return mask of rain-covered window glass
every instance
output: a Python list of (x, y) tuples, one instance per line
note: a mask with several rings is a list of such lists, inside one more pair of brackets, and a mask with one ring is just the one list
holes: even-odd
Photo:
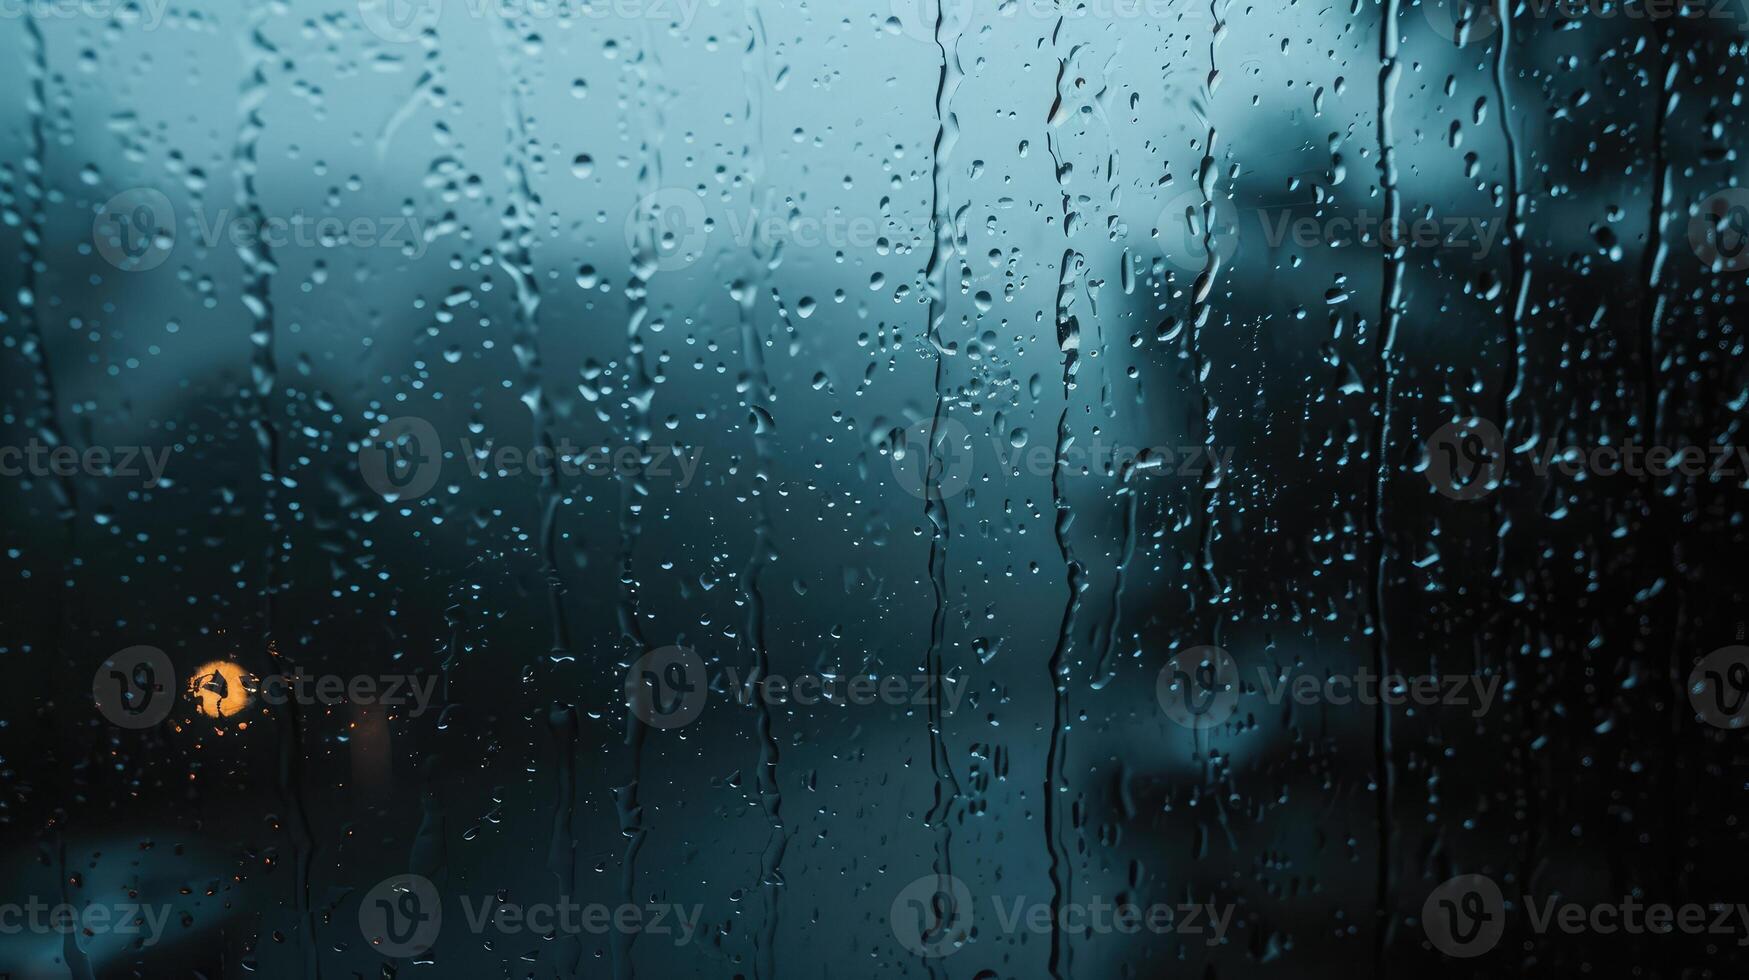
[(1746, 492), (1749, 9), (1713, 0), (841, 0), (0, 0), (0, 978), (964, 978), (1546, 976), (1728, 977), (1749, 969)]

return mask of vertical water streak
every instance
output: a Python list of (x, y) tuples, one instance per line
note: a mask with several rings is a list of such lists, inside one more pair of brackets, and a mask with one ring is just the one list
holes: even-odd
[(1213, 468), (1205, 485), (1204, 513), (1195, 548), (1199, 567), (1207, 592), (1206, 603), (1213, 618), (1213, 642), (1219, 643), (1219, 617), (1217, 609), (1222, 589), (1215, 571), (1212, 551), (1217, 500), (1221, 477), (1214, 441), (1213, 423), (1216, 413), (1207, 383), (1210, 366), (1203, 353), (1202, 334), (1212, 312), (1211, 297), (1223, 268), (1215, 240), (1215, 197), (1218, 174), (1217, 149), (1218, 135), (1213, 102), (1219, 75), (1218, 49), (1227, 32), (1223, 12), (1226, 0), (1210, 0), (1209, 72), (1201, 89), (1205, 125), (1204, 154), (1198, 166), (1196, 179), (1202, 207), (1201, 222), (1204, 265), (1193, 285), (1185, 342), (1204, 425), (1205, 454)]
[[(935, 357), (933, 408), (924, 480), (925, 512), (931, 528), (928, 568), (934, 598), (925, 668), (932, 691), (937, 692), (927, 709), (931, 765), (935, 777), (934, 796), (925, 824), (941, 828), (933, 870), (940, 876), (951, 876), (952, 813), (961, 791), (945, 743), (941, 693), (944, 673), (944, 638), (948, 610), (946, 552), (950, 535), (949, 516), (940, 483), (944, 462), (941, 455), (942, 427), (946, 417), (946, 360), (950, 352), (941, 335), (947, 312), (947, 266), (956, 254), (956, 232), (947, 182), (949, 163), (959, 135), (959, 124), (952, 108), (952, 100), (964, 76), (958, 53), (959, 32), (945, 38), (947, 0), (938, 0), (934, 38), (941, 57), (934, 102), (937, 126), (932, 150), (931, 219), (934, 233), (925, 276), (928, 304), (927, 336)], [(933, 975), (939, 965), (932, 960), (929, 964)]]
[[(1395, 346), (1401, 318), (1406, 243), (1400, 231), (1401, 207), (1392, 123), (1394, 93), (1400, 78), (1398, 10), (1396, 0), (1384, 0), (1379, 45), (1380, 64), (1376, 106), (1380, 180), (1384, 203), (1380, 245), (1382, 258), (1376, 373), (1379, 393), (1372, 451), (1375, 470), (1370, 492), (1372, 553), (1370, 608), (1373, 670), (1376, 676), (1388, 676), (1391, 667), (1385, 594), (1390, 548), (1385, 519), (1385, 500), (1389, 479), (1389, 426), (1396, 373)], [(1381, 698), (1375, 712), (1374, 750), (1378, 779), (1376, 791), (1377, 848), (1375, 970), (1380, 972), (1395, 926), (1392, 885), (1394, 861), (1394, 798), (1391, 721), (1388, 703)]]
[(1125, 460), (1120, 463), (1118, 495), (1122, 504), (1119, 555), (1115, 568), (1105, 643), (1101, 646), (1100, 658), (1092, 674), (1094, 678), (1090, 685), (1096, 690), (1103, 689), (1115, 676), (1116, 669), (1113, 665), (1121, 635), (1121, 619), (1126, 581), (1136, 547), (1136, 525), (1138, 513), (1139, 493), (1134, 480), (1137, 470), (1137, 461)]
[[(579, 717), (574, 705), (561, 703), (549, 709), (547, 716), (548, 729), (553, 741), (556, 756), (553, 822), (549, 839), (547, 868), (558, 880), (561, 900), (576, 895), (576, 852), (575, 819), (577, 784), (576, 766)], [(574, 934), (563, 936), (557, 943), (562, 966), (560, 976), (581, 976), (582, 944)]]
[[(241, 301), (250, 314), (251, 384), (246, 390), (253, 417), (264, 496), (264, 516), (268, 537), (262, 584), (263, 640), (274, 672), (290, 673), (278, 645), (276, 630), (277, 565), (290, 546), (278, 517), (278, 490), (281, 482), (278, 427), (273, 417), (272, 398), (278, 384), (272, 283), (277, 268), (269, 243), (258, 233), (239, 238), (238, 252), (242, 269)], [(239, 93), (240, 121), (232, 154), (237, 181), (236, 202), (240, 227), (259, 229), (267, 227), (257, 185), (259, 141), (265, 127), (259, 111), (270, 93), (267, 71), (278, 52), (264, 35), (273, 0), (252, 0), (248, 7), (248, 25), (242, 40), (246, 74)], [(288, 830), (293, 840), (294, 898), (304, 975), (310, 979), (321, 976), (315, 938), (316, 920), (309, 889), (314, 846), (301, 793), (303, 729), (297, 700), (288, 698), (279, 709), (285, 723), (279, 731), (278, 790), (289, 811)]]
[[(96, 980), (89, 956), (76, 940), (81, 929), (63, 929), (62, 934), (62, 955), (67, 967), (70, 980)], [(66, 854), (66, 844), (58, 830), (56, 836), (57, 870), (62, 904), (76, 908), (70, 887), (71, 877), (67, 869)]]
[[(508, 120), (503, 168), (507, 199), (501, 218), (501, 233), (495, 249), (499, 265), (513, 284), (513, 349), (521, 372), (522, 388), (520, 399), (531, 413), (532, 448), (555, 460), (555, 450), (550, 430), (550, 413), (544, 389), (540, 334), (541, 294), (532, 254), (537, 235), (535, 214), (542, 205), (529, 177), (530, 136), (522, 97), (528, 83), (521, 71), (516, 48), (522, 27), (511, 11), (504, 11), (503, 26), (508, 35), (501, 54), (508, 79), (504, 110)], [(537, 496), (542, 573), (547, 584), (549, 618), (552, 636), (549, 658), (555, 662), (574, 660), (563, 604), (563, 583), (557, 560), (558, 509), (561, 499), (557, 465), (551, 465), (541, 474)]]
[[(40, 439), (51, 451), (64, 444), (64, 434), (59, 424), (58, 400), (41, 320), (39, 269), (44, 267), (43, 254), (47, 220), (46, 199), (47, 140), (46, 131), (48, 65), (46, 43), (34, 10), (27, 9), (23, 18), (27, 52), (27, 148), (21, 167), (23, 172), (22, 193), (28, 208), (22, 237), (24, 247), (18, 300), (22, 350), (31, 364), (38, 414), (29, 427), (32, 437)], [(77, 506), (76, 485), (70, 474), (59, 474), (50, 485), (58, 516), (66, 526), (70, 559), (76, 531)]]
[(1661, 280), (1669, 248), (1663, 234), (1671, 195), (1670, 165), (1666, 157), (1665, 123), (1670, 111), (1678, 62), (1670, 57), (1665, 37), (1660, 36), (1653, 42), (1656, 55), (1654, 109), (1650, 139), (1652, 190), (1646, 245), (1643, 255), (1643, 274), (1646, 298), (1640, 338), (1642, 369), (1641, 435), (1647, 445), (1657, 445), (1662, 387), (1660, 373), (1659, 331), (1668, 299)]
[[(737, 305), (745, 378), (742, 387), (751, 426), (755, 465), (749, 484), (755, 510), (754, 541), (741, 577), (742, 600), (746, 604), (745, 641), (753, 660), (752, 676), (762, 682), (771, 672), (766, 639), (762, 577), (769, 561), (776, 558), (772, 523), (764, 484), (772, 478), (773, 463), (768, 434), (775, 424), (770, 405), (772, 394), (765, 361), (764, 342), (757, 325), (757, 304), (769, 265), (757, 230), (747, 243), (753, 266), (748, 279), (735, 281), (730, 290)], [(761, 752), (756, 772), (757, 791), (771, 831), (761, 859), (760, 890), (764, 898), (763, 926), (755, 950), (755, 976), (768, 979), (775, 975), (775, 947), (781, 880), (780, 866), (788, 840), (781, 814), (782, 796), (778, 777), (779, 749), (773, 734), (771, 713), (767, 697), (756, 696), (755, 735)], [(744, 0), (744, 12), (748, 38), (741, 65), (745, 92), (744, 122), (748, 133), (746, 164), (750, 209), (748, 228), (760, 228), (764, 174), (763, 111), (765, 90), (771, 76), (765, 64), (768, 43), (757, 0)]]
[[(644, 113), (642, 150), (645, 156), (638, 170), (637, 184), (640, 200), (650, 202), (633, 228), (627, 286), (627, 375), (623, 437), (639, 448), (639, 459), (645, 459), (650, 438), (649, 415), (655, 389), (645, 357), (644, 327), (649, 314), (649, 285), (658, 271), (657, 235), (660, 216), (654, 209), (662, 184), (661, 138), (666, 128), (658, 76), (661, 68), (655, 40), (646, 21), (643, 26), (643, 50), (629, 65)], [(642, 483), (621, 473), (619, 510), (620, 572), (616, 613), (626, 656), (636, 658), (649, 648), (639, 620), (638, 582), (634, 565), (644, 490)], [(625, 840), (620, 888), (621, 903), (635, 904), (637, 859), (647, 836), (639, 795), (647, 729), (636, 713), (628, 710), (626, 717), (626, 743), (630, 751), (630, 777), (615, 792), (620, 831)], [(614, 966), (616, 980), (629, 980), (634, 974), (633, 947), (637, 934), (622, 932), (615, 937)]]
[(1504, 445), (1511, 447), (1512, 404), (1522, 392), (1526, 346), (1523, 334), (1523, 319), (1528, 293), (1527, 247), (1525, 240), (1522, 160), (1512, 125), (1512, 105), (1509, 93), (1508, 69), (1512, 28), (1510, 16), (1513, 0), (1498, 0), (1497, 16), (1500, 22), (1500, 39), (1495, 51), (1493, 78), (1507, 160), (1507, 229), (1509, 253), (1508, 339), (1514, 348), (1507, 362), (1498, 419)]
[[(1067, 55), (1059, 54), (1052, 106), (1047, 117), (1046, 143), (1061, 198), (1060, 218), (1065, 244), (1058, 267), (1054, 317), (1058, 347), (1062, 355), (1061, 384), (1064, 400), (1056, 425), (1051, 482), (1054, 539), (1065, 566), (1067, 598), (1048, 666), (1053, 706), (1051, 734), (1047, 751), (1042, 810), (1048, 856), (1052, 921), (1058, 921), (1071, 892), (1072, 876), (1059, 822), (1059, 796), (1067, 792), (1064, 770), (1069, 729), (1068, 668), (1075, 620), (1085, 586), (1083, 565), (1076, 559), (1070, 536), (1073, 514), (1062, 479), (1068, 466), (1067, 451), (1073, 440), (1067, 424), (1079, 365), (1080, 325), (1073, 308), (1072, 286), (1081, 271), (1081, 258), (1072, 245), (1076, 217), (1069, 188), (1070, 170), (1065, 166), (1053, 127), (1066, 120), (1063, 86), (1073, 51)], [(1073, 952), (1059, 929), (1052, 929), (1047, 964), (1051, 977), (1060, 980), (1072, 971)], [(1059, 14), (1050, 39), (1053, 49), (1059, 49), (1066, 17), (1059, 1)]]

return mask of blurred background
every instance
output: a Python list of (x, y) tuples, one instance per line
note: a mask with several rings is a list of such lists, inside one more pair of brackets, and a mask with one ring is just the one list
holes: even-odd
[[(1456, 874), (1488, 875), (1509, 901), (1744, 903), (1746, 735), (1697, 717), (1691, 679), (1703, 657), (1744, 640), (1744, 463), (1665, 475), (1548, 468), (1546, 447), (1738, 447), (1749, 397), (1742, 322), (1745, 9), (1590, 6), (983, 0), (361, 0), (21, 0), (0, 10), (0, 415), (0, 617), (0, 858), (10, 902), (168, 909), (161, 935), (0, 928), (0, 973), (20, 977), (1217, 977), (1741, 975), (1749, 936), (1538, 933), (1517, 912), (1498, 947), (1473, 959), (1441, 955), (1420, 923), (1428, 893)], [(1490, 708), (1282, 702), (1256, 679), (1369, 671), (1491, 679)], [(463, 902), (696, 908), (690, 941), (626, 930), (469, 930)], [(991, 907), (1194, 903), (1231, 913), (1223, 935), (1004, 927)], [(749, 675), (945, 679), (953, 704), (739, 702), (732, 690)], [(1160, 679), (1174, 654), (1216, 645), (1243, 678), (1231, 716), (1205, 729), (1174, 723)], [(710, 688), (696, 720), (663, 729), (626, 707), (650, 649), (695, 650)], [(229, 707), (245, 678), (296, 672), (423, 684), (429, 704), (307, 698)], [(365, 934), (378, 883), (410, 873), (445, 897), (442, 933), (412, 949)], [(951, 944), (920, 949), (894, 917), (914, 881), (952, 875), (977, 907)], [(1447, 486), (1436, 432), (1464, 418), (1494, 427), (1492, 472)], [(162, 716), (121, 725), (100, 691), (141, 679), (122, 650), (159, 649)], [(525, 458), (548, 450), (597, 462), (541, 474)], [(1387, 219), (1436, 231), (1380, 241)]]

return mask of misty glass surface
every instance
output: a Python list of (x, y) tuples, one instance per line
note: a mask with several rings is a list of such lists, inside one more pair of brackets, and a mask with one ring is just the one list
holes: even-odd
[[(0, 667), (0, 977), (957, 977), (1739, 976), (1748, 962), (1744, 610), (1749, 189), (1742, 188), (1749, 12), (1733, 4), (955, 0), (22, 0), (0, 4)], [(1592, 910), (1632, 904), (1703, 907), (1702, 926), (1604, 930)]]

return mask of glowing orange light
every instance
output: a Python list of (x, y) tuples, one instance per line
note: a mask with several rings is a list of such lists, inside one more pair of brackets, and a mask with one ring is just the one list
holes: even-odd
[(216, 719), (233, 717), (248, 707), (252, 700), (250, 677), (240, 665), (225, 661), (214, 661), (199, 667), (189, 680), (189, 694), (201, 714)]

